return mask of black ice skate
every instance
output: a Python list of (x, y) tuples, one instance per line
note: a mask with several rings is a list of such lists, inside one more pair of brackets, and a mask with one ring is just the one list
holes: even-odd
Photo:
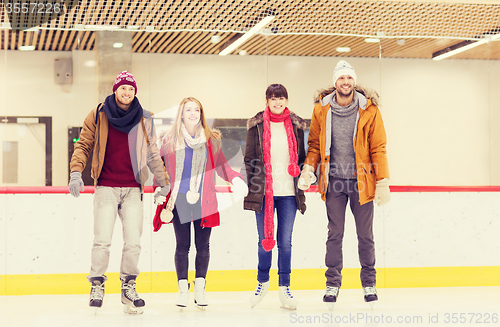
[(121, 291), (121, 301), (124, 305), (124, 312), (131, 314), (139, 314), (143, 313), (144, 308), (145, 304), (145, 301), (139, 297), (136, 291), (135, 276), (128, 276), (126, 280), (122, 282)]
[(368, 287), (363, 287), (364, 294), (364, 298), (365, 302), (369, 302), (370, 305), (373, 309), (373, 301), (377, 301), (378, 299), (376, 288), (375, 286), (370, 286)]
[(334, 287), (328, 286), (327, 285), (325, 294), (323, 298), (323, 302), (327, 303), (328, 308), (331, 312), (334, 308), (334, 304), (337, 300), (337, 299), (339, 292), (339, 287)]
[(91, 287), (90, 298), (89, 306), (92, 307), (99, 308), (102, 306), (105, 288), (104, 290), (104, 278), (101, 277), (99, 278), (92, 279), (92, 283)]

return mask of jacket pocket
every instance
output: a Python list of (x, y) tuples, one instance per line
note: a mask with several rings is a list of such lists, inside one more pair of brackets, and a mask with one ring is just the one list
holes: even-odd
[(370, 198), (374, 197), (375, 191), (376, 181), (376, 177), (374, 173), (371, 169), (367, 171), (366, 167), (363, 167), (364, 176), (364, 180), (362, 184), (358, 183), (359, 192), (361, 193), (363, 192), (368, 196), (366, 197)]

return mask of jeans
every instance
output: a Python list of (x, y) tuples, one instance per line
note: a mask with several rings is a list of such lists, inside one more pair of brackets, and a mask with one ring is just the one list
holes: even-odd
[(91, 255), (91, 269), (88, 278), (90, 282), (92, 278), (102, 277), (106, 280), (104, 274), (108, 268), (111, 242), (117, 213), (122, 223), (123, 229), (123, 240), (124, 244), (122, 252), (122, 258), (120, 270), (120, 279), (125, 280), (127, 276), (138, 276), (140, 272), (138, 268), (138, 263), (141, 250), (140, 240), (143, 229), (143, 203), (141, 197), (141, 190), (137, 187), (115, 187), (97, 186), (95, 190), (94, 199), (94, 240)]
[(360, 273), (361, 283), (363, 287), (372, 286), (376, 285), (375, 255), (373, 229), (373, 217), (374, 213), (373, 200), (360, 206), (359, 199), (359, 195), (357, 187), (357, 180), (353, 179), (350, 180), (330, 177), (326, 197), (326, 207), (328, 219), (328, 238), (326, 244), (326, 251), (325, 262), (327, 269), (325, 275), (327, 279), (326, 286), (340, 287), (342, 279), (341, 273), (343, 266), (342, 244), (344, 233), (345, 215), (347, 203), (349, 201), (351, 210), (354, 216), (358, 241), (358, 250), (359, 260), (362, 268)]
[(178, 280), (188, 278), (188, 270), (189, 264), (188, 260), (191, 241), (191, 226), (193, 224), (196, 250), (195, 267), (195, 278), (201, 277), (205, 278), (207, 273), (210, 256), (209, 242), (212, 228), (203, 228), (200, 226), (201, 210), (201, 200), (194, 204), (191, 204), (186, 201), (186, 194), (178, 193), (173, 213), (173, 224), (176, 240), (176, 247), (174, 261)]
[[(290, 286), (292, 234), (293, 230), (293, 226), (297, 210), (296, 200), (295, 196), (274, 196), (274, 206), (277, 213), (277, 221), (276, 228), (277, 232), (278, 262), (278, 266), (279, 286)], [(262, 241), (265, 237), (264, 230), (264, 215), (265, 197), (263, 203), (263, 208), (260, 213), (256, 213), (256, 220), (259, 239), (258, 246), (258, 271), (257, 280), (262, 283), (269, 281), (269, 272), (271, 267), (272, 257), (272, 251), (266, 252), (262, 245)]]

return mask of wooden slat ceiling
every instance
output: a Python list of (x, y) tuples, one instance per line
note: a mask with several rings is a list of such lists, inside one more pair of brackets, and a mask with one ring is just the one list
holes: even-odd
[[(199, 1), (175, 0), (153, 1), (142, 0), (98, 1), (93, 0), (67, 1), (59, 18), (52, 14), (51, 20), (28, 13), (18, 16), (7, 13), (13, 9), (3, 1), (0, 5), (0, 22), (4, 28), (0, 30), (0, 49), (16, 50), (23, 45), (35, 45), (35, 50), (50, 51), (93, 50), (98, 28), (103, 26), (121, 33), (131, 33), (133, 52), (143, 53), (218, 54), (224, 45), (251, 28), (269, 12), (276, 16), (266, 27), (265, 33), (257, 34), (248, 40), (231, 54), (237, 54), (244, 49), (248, 55), (363, 57), (409, 58), (431, 58), (433, 53), (463, 41), (500, 33), (500, 3), (492, 0), (477, 0), (464, 3), (457, 0), (429, 0), (422, 2), (396, 1), (268, 0), (217, 0)], [(481, 59), (500, 60), (500, 41), (495, 40), (452, 57), (456, 59)], [(337, 47), (350, 47), (350, 53), (336, 52)], [(380, 43), (366, 43), (365, 38), (380, 38)], [(220, 35), (220, 42), (215, 44), (210, 41), (213, 35)], [(43, 3), (56, 3), (62, 0), (51, 0)], [(7, 28), (5, 23), (10, 23), (15, 29)], [(35, 31), (25, 29), (35, 27)]]

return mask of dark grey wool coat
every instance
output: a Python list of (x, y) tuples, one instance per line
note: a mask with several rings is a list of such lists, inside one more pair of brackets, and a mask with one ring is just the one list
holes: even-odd
[[(252, 118), (247, 121), (247, 132), (246, 149), (244, 159), (246, 173), (241, 174), (246, 177), (246, 181), (249, 188), (248, 194), (244, 200), (244, 210), (252, 210), (260, 213), (262, 209), (265, 190), (265, 172), (263, 154), (263, 115), (264, 111), (261, 111)], [(298, 157), (298, 164), (301, 169), (306, 156), (304, 142), (304, 132), (307, 125), (304, 120), (292, 112), (290, 112), (290, 116), (292, 123), (297, 143)], [(304, 191), (298, 189), (298, 180), (300, 175), (294, 178), (295, 196), (298, 210), (303, 214), (306, 209)]]

